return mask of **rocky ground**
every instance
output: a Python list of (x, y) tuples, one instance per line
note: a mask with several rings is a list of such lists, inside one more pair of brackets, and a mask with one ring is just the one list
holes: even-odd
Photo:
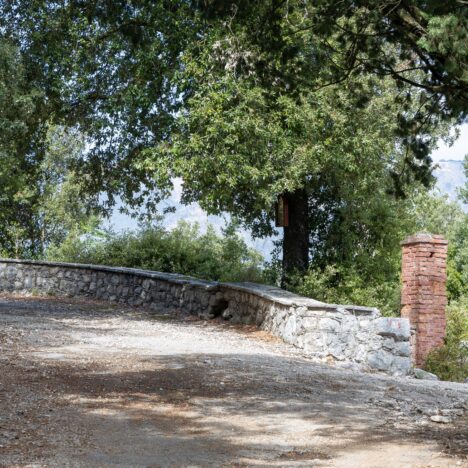
[(107, 304), (54, 299), (2, 297), (0, 301), (0, 466), (48, 467), (268, 466), (367, 467), (430, 467), (467, 466), (468, 442), (467, 424), (468, 385), (364, 374), (313, 363), (293, 348), (255, 329), (146, 312)]

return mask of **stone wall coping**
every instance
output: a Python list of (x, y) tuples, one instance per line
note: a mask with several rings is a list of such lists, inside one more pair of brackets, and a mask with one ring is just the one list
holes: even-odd
[(447, 245), (448, 241), (441, 235), (436, 235), (428, 233), (418, 233), (408, 237), (404, 240), (399, 243), (403, 246), (420, 243), (436, 244), (443, 245)]
[(245, 282), (241, 283), (225, 283), (203, 280), (184, 275), (132, 268), (76, 263), (54, 262), (46, 261), (0, 258), (0, 263), (4, 263), (64, 268), (73, 268), (112, 273), (117, 274), (131, 274), (137, 276), (166, 281), (175, 284), (183, 284), (200, 288), (207, 290), (215, 290), (226, 289), (249, 293), (282, 305), (294, 307), (303, 307), (310, 310), (319, 310), (341, 312), (349, 312), (360, 315), (380, 315), (378, 309), (364, 306), (331, 304), (326, 303), (309, 298), (301, 296), (274, 286), (265, 285), (256, 283)]
[(329, 304), (310, 298), (304, 297), (282, 289), (272, 286), (255, 283), (246, 282), (242, 283), (218, 283), (221, 285), (230, 289), (237, 290), (242, 292), (253, 293), (263, 298), (289, 306), (303, 307), (315, 310), (332, 310), (342, 312), (346, 310), (354, 313), (373, 314), (377, 313), (378, 309), (369, 307), (352, 305)]
[(218, 287), (219, 283), (199, 279), (184, 275), (132, 268), (122, 267), (114, 267), (102, 265), (98, 265), (79, 263), (53, 262), (48, 261), (28, 260), (14, 259), (0, 258), (0, 263), (4, 263), (23, 264), (39, 266), (74, 268), (105, 272), (119, 274), (132, 274), (136, 276), (145, 277), (152, 279), (161, 279), (176, 284), (191, 284), (208, 289), (214, 289)]

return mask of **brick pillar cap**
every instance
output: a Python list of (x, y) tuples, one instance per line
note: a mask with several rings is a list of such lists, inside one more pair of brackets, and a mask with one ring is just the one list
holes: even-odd
[(448, 241), (441, 235), (437, 235), (421, 232), (423, 233), (418, 233), (410, 236), (404, 240), (400, 243), (402, 246), (420, 243), (439, 244), (443, 245), (447, 245)]

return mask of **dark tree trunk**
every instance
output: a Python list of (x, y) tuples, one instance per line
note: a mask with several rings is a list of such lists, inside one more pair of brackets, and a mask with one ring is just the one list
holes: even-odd
[(305, 189), (299, 189), (291, 193), (286, 194), (289, 215), (288, 226), (284, 227), (283, 248), (283, 264), (282, 287), (285, 287), (290, 276), (295, 273), (303, 273), (307, 270), (309, 261), (309, 233), (308, 210), (308, 198)]

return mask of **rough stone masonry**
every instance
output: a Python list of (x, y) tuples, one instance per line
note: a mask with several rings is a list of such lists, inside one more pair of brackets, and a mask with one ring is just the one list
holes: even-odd
[(194, 314), (206, 319), (221, 317), (234, 323), (254, 324), (303, 350), (305, 354), (321, 361), (368, 371), (380, 371), (397, 375), (407, 374), (411, 367), (410, 348), (410, 324), (408, 318), (382, 317), (377, 309), (357, 306), (328, 304), (296, 295), (274, 287), (250, 283), (223, 283), (203, 281), (180, 275), (125, 268), (115, 268), (103, 266), (0, 259), (0, 291), (28, 294), (32, 293), (97, 299), (134, 306), (144, 306), (153, 310)]

